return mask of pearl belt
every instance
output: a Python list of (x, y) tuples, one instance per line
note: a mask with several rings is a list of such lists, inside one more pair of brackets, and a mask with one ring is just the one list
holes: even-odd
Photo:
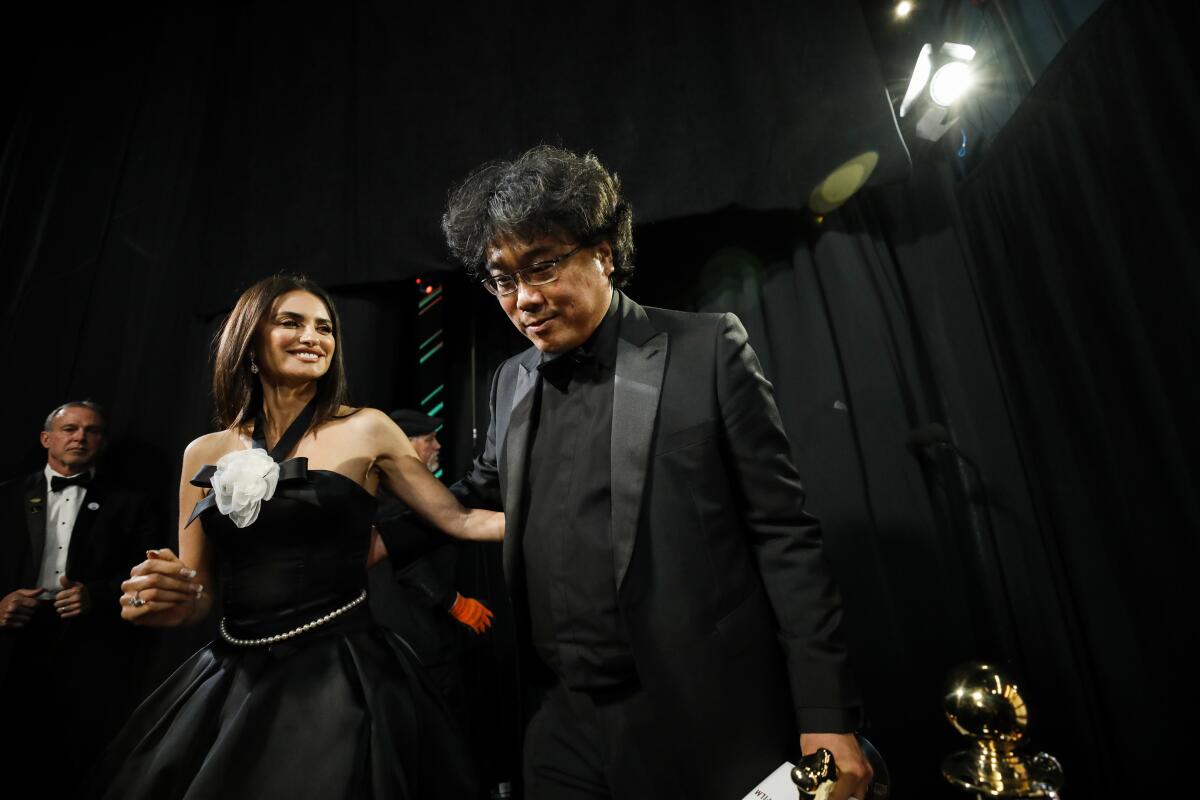
[(226, 627), (226, 618), (222, 617), (219, 627), (222, 638), (228, 643), (239, 646), (256, 646), (273, 644), (293, 638), (327, 623), (338, 617), (364, 602), (368, 596), (365, 588), (358, 597), (350, 602), (316, 619), (291, 630), (263, 638), (249, 639), (239, 639), (229, 634)]

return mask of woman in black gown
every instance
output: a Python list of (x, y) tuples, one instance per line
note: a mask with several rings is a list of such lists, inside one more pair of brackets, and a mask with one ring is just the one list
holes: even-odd
[(164, 627), (196, 624), (211, 612), (216, 587), (221, 597), (220, 637), (188, 660), (143, 703), (114, 742), (96, 779), (97, 792), (105, 798), (322, 798), (468, 798), (474, 795), (471, 766), (450, 718), (403, 641), (372, 622), (365, 601), (366, 567), (386, 554), (371, 528), (375, 490), (382, 484), (447, 533), (466, 539), (502, 538), (503, 515), (465, 509), (423, 466), (403, 433), (383, 412), (347, 407), (336, 311), (325, 292), (304, 278), (274, 276), (244, 292), (218, 336), (213, 387), (221, 431), (195, 439), (185, 451), (180, 490), (180, 553), (151, 551), (123, 585), (122, 616), (136, 624)]

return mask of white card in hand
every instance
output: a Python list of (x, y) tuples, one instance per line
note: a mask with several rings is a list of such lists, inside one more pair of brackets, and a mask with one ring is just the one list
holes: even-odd
[[(742, 800), (798, 800), (801, 796), (791, 778), (791, 771), (794, 766), (791, 762), (785, 761), (745, 796)], [(832, 792), (835, 782), (827, 781), (819, 786), (814, 800), (826, 800)]]
[(742, 800), (796, 800), (799, 796), (797, 789), (791, 778), (791, 771), (794, 766), (791, 762), (785, 761), (745, 796)]

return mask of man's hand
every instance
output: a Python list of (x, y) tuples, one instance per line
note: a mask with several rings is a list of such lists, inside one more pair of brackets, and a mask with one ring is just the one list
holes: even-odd
[(64, 588), (55, 595), (54, 604), (55, 610), (61, 618), (66, 619), (80, 616), (89, 612), (91, 608), (90, 597), (86, 586), (82, 583), (72, 581), (65, 575), (60, 577), (60, 585)]
[(24, 627), (32, 616), (38, 605), (38, 598), (43, 591), (40, 587), (31, 589), (17, 589), (0, 599), (0, 629), (18, 629)]
[(803, 755), (808, 755), (823, 747), (832, 753), (837, 770), (837, 781), (829, 800), (846, 800), (852, 797), (861, 800), (865, 798), (873, 776), (873, 771), (854, 734), (820, 733), (805, 733), (800, 736), (801, 751)]
[(492, 623), (493, 612), (477, 600), (458, 594), (454, 603), (449, 612), (456, 620), (470, 628), (477, 634), (481, 634), (489, 628)]

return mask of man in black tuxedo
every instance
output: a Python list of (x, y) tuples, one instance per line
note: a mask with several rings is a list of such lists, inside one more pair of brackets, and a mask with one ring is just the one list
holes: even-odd
[(105, 420), (102, 410), (89, 400), (61, 405), (48, 416), (40, 438), (48, 456), (44, 469), (0, 486), (0, 691), (9, 742), (0, 751), (0, 772), (7, 775), (23, 774), (58, 792), (73, 788), (136, 699), (145, 658), (146, 632), (120, 621), (120, 585), (133, 565), (145, 559), (145, 550), (163, 545), (160, 530), (143, 495), (115, 488), (96, 473), (95, 463), (105, 443)]
[(632, 213), (618, 182), (593, 156), (540, 146), (509, 162), (486, 164), (452, 193), (442, 224), (451, 252), (496, 296), (502, 310), (534, 346), (500, 365), (491, 388), (491, 419), (484, 449), (456, 491), (467, 503), (505, 510), (504, 568), (527, 656), (522, 663), (534, 696), (525, 736), (525, 789), (527, 798), (741, 798), (781, 762), (826, 746), (843, 772), (835, 797), (864, 796), (871, 771), (853, 734), (861, 720), (861, 705), (840, 637), (841, 601), (822, 555), (818, 521), (804, 512), (804, 496), (771, 390), (739, 321), (732, 314), (692, 314), (642, 307), (618, 289), (633, 271)]

